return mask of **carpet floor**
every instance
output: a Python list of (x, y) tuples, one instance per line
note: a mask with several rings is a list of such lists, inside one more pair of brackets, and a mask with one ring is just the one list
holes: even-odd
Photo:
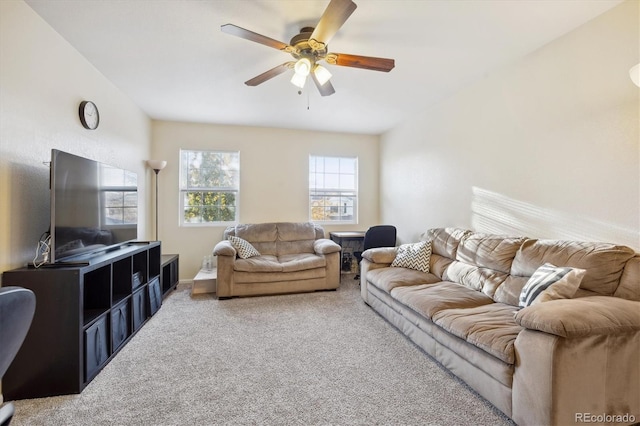
[(189, 289), (176, 290), (165, 299), (161, 308), (96, 377), (81, 394), (15, 401), (16, 414), (11, 425), (230, 425), (512, 425), (509, 419), (415, 346), (363, 302), (353, 275), (344, 275), (338, 291), (234, 299), (219, 301), (209, 295), (190, 296)]

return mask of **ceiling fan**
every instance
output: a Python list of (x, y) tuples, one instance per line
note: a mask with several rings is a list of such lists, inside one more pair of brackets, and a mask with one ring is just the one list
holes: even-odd
[(220, 26), (223, 32), (255, 42), (289, 53), (295, 60), (289, 61), (275, 67), (245, 82), (249, 86), (256, 86), (290, 69), (295, 70), (291, 83), (302, 89), (309, 75), (322, 96), (329, 96), (336, 92), (330, 81), (331, 73), (318, 62), (325, 60), (327, 64), (388, 72), (395, 67), (395, 61), (392, 59), (328, 52), (328, 43), (358, 6), (352, 0), (331, 0), (315, 28), (311, 27), (303, 27), (299, 34), (295, 35), (288, 44), (245, 29), (232, 24), (227, 24)]

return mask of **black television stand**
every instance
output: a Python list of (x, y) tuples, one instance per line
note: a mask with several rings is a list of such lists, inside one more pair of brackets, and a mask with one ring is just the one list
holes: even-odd
[(20, 350), (2, 380), (2, 391), (6, 400), (31, 398), (80, 393), (160, 307), (163, 295), (163, 274), (160, 242), (141, 242), (92, 256), (77, 263), (62, 263), (40, 268), (24, 268), (3, 272), (3, 286), (15, 285), (30, 289), (36, 294), (36, 310), (31, 327)]
[(81, 267), (90, 265), (90, 261), (62, 261), (55, 263), (45, 263), (41, 265), (36, 266), (31, 263), (27, 264), (27, 269), (51, 269), (55, 268), (76, 267)]

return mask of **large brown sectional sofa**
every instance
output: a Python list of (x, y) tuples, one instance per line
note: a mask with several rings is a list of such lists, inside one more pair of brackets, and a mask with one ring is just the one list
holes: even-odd
[[(542, 240), (477, 233), (458, 228), (440, 228), (427, 231), (420, 239), (431, 243), (429, 272), (391, 265), (399, 248), (378, 248), (364, 251), (361, 266), (361, 295), (366, 303), (421, 348), (520, 425), (629, 424), (640, 421), (640, 257), (632, 248), (610, 244)], [(572, 298), (547, 301), (519, 308), (519, 295), (534, 271), (547, 262), (557, 266), (568, 266), (585, 270), (579, 288)]]
[[(340, 283), (340, 246), (325, 237), (323, 227), (310, 223), (278, 222), (278, 223), (240, 224), (226, 228), (223, 240), (214, 247), (213, 253), (217, 258), (217, 289), (216, 294), (218, 298), (315, 291), (337, 289)], [(237, 244), (238, 238), (249, 244), (249, 251), (245, 254), (242, 246)]]

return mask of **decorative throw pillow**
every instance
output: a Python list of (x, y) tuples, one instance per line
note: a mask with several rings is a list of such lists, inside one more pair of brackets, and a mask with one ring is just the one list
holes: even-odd
[(236, 249), (239, 258), (245, 259), (256, 256), (260, 256), (260, 253), (247, 241), (241, 238), (233, 236), (229, 236), (228, 238), (233, 247)]
[(423, 242), (411, 244), (404, 244), (398, 247), (396, 256), (392, 262), (391, 267), (403, 267), (420, 271), (427, 273), (429, 272), (431, 251), (431, 241), (423, 241)]
[(523, 288), (520, 295), (519, 302), (519, 307), (525, 307), (542, 302), (559, 299), (564, 299), (573, 297), (579, 286), (586, 271), (583, 269), (567, 267), (557, 267), (549, 263), (545, 263), (534, 272)]

